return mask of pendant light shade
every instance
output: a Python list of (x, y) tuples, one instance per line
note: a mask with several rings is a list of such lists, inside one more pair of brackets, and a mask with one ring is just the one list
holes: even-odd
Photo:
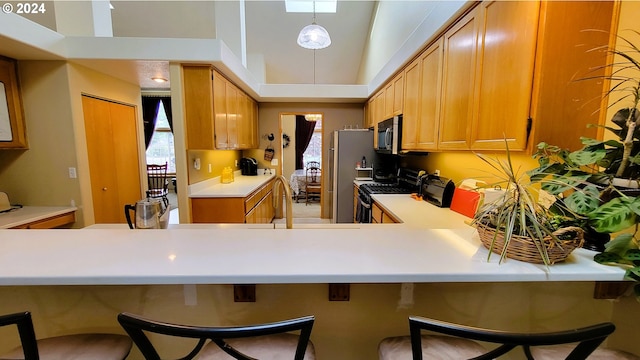
[(300, 32), (298, 36), (297, 41), (298, 45), (304, 48), (309, 49), (317, 50), (318, 49), (323, 49), (327, 47), (331, 44), (331, 39), (326, 29), (314, 22), (312, 24), (304, 27)]

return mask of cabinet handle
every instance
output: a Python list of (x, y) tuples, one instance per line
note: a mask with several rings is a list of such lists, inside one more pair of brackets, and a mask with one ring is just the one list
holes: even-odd
[(107, 187), (103, 187), (102, 189), (103, 191), (107, 191)]

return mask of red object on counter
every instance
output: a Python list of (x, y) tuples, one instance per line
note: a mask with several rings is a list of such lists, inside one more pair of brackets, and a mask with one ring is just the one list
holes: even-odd
[(477, 209), (480, 199), (481, 194), (477, 191), (456, 188), (454, 192), (450, 208), (452, 210), (468, 217), (473, 218)]

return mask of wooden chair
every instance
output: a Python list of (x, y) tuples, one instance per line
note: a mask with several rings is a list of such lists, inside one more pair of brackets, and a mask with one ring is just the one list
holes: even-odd
[(166, 161), (164, 165), (147, 164), (147, 172), (148, 184), (147, 197), (156, 198), (162, 198), (165, 207), (169, 207), (168, 192), (168, 187), (169, 181), (167, 177), (167, 165)]
[[(608, 322), (580, 328), (553, 332), (535, 333), (516, 333), (466, 326), (415, 316), (409, 317), (410, 336), (396, 337), (387, 338), (381, 341), (378, 348), (380, 360), (392, 360), (411, 359), (415, 360), (430, 359), (450, 360), (473, 359), (481, 360), (495, 359), (518, 347), (522, 348), (527, 359), (560, 359), (560, 357), (533, 356), (535, 347), (541, 346), (562, 345), (571, 346), (563, 358), (574, 360), (593, 359), (590, 354), (596, 355), (596, 349), (615, 329), (614, 324)], [(476, 341), (497, 344), (493, 349), (487, 349)], [(438, 335), (422, 335), (422, 330), (438, 333)], [(615, 357), (609, 359), (620, 359)]]
[(108, 334), (78, 334), (53, 337), (36, 340), (35, 333), (30, 312), (26, 311), (17, 313), (0, 316), (0, 326), (17, 325), (18, 332), (20, 337), (21, 345), (8, 353), (0, 355), (0, 359), (49, 360), (85, 360), (89, 359), (102, 360), (124, 360), (128, 355), (132, 346), (132, 341), (126, 335)]
[(306, 172), (305, 192), (306, 198), (305, 205), (308, 205), (311, 197), (314, 196), (320, 198), (322, 192), (321, 179), (321, 171), (319, 167), (307, 167)]
[[(227, 327), (212, 327), (181, 325), (146, 319), (130, 313), (121, 313), (118, 317), (119, 322), (132, 339), (147, 360), (160, 360), (158, 352), (144, 332), (153, 333), (182, 338), (198, 339), (197, 343), (193, 349), (180, 360), (188, 360), (196, 358), (200, 360), (213, 359), (232, 359), (251, 360), (255, 358), (262, 360), (289, 359), (298, 360), (315, 360), (315, 353), (313, 345), (309, 339), (315, 318), (311, 316), (258, 325)], [(292, 331), (299, 331), (299, 335), (288, 333)]]

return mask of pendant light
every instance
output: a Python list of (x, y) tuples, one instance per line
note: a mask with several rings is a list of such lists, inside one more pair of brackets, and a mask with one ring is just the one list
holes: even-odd
[(313, 3), (313, 19), (312, 24), (304, 27), (300, 32), (298, 36), (297, 41), (298, 45), (304, 48), (309, 49), (315, 50), (319, 49), (323, 49), (327, 47), (331, 44), (331, 40), (329, 35), (326, 29), (321, 26), (316, 24), (315, 1)]

